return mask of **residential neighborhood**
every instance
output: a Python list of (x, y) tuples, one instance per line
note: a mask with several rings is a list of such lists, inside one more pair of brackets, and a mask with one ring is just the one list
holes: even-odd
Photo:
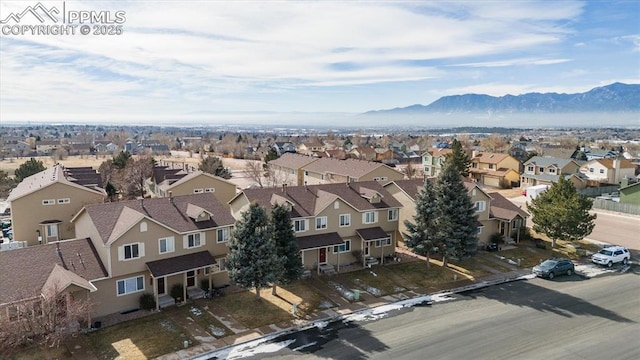
[[(302, 270), (302, 282), (323, 283), (322, 296), (337, 291), (347, 304), (359, 302), (353, 293), (330, 279), (362, 271), (426, 261), (407, 244), (408, 224), (415, 222), (419, 198), (427, 183), (435, 184), (444, 174), (454, 151), (449, 140), (440, 137), (427, 148), (386, 140), (388, 147), (355, 146), (356, 136), (350, 136), (351, 146), (336, 140), (336, 136), (314, 136), (310, 141), (281, 141), (261, 146), (265, 158), (257, 159), (259, 148), (254, 146), (248, 159), (235, 159), (232, 153), (205, 152), (205, 137), (187, 136), (175, 146), (186, 147), (196, 144), (202, 153), (152, 148), (149, 142), (126, 140), (122, 147), (112, 147), (114, 153), (108, 156), (104, 141), (96, 140), (87, 153), (76, 155), (76, 159), (94, 162), (92, 166), (71, 166), (71, 148), (50, 139), (48, 151), (42, 146), (27, 158), (55, 161), (53, 165), (24, 178), (7, 193), (0, 258), (0, 274), (7, 289), (0, 302), (0, 317), (14, 323), (25, 319), (23, 309), (37, 306), (49, 296), (61, 294), (66, 309), (81, 301), (91, 305), (81, 313), (84, 328), (94, 332), (132, 314), (147, 314), (141, 310), (141, 298), (148, 295), (152, 305), (149, 314), (169, 313), (182, 306), (210, 299), (213, 289), (224, 289), (231, 294), (249, 290), (235, 286), (227, 264), (234, 227), (253, 203), (269, 211), (276, 205), (286, 207)], [(575, 150), (565, 158), (537, 155), (535, 146), (521, 146), (522, 152), (531, 151), (524, 162), (506, 146), (488, 152), (468, 139), (462, 150), (468, 158), (468, 176), (463, 178), (460, 193), (471, 203), (474, 222), (473, 231), (479, 254), (477, 269), (496, 268), (523, 271), (521, 263), (530, 264), (526, 257), (515, 257), (501, 266), (485, 259), (493, 251), (512, 251), (540, 247), (540, 239), (532, 247), (530, 231), (532, 216), (521, 193), (544, 185), (544, 190), (566, 178), (577, 192), (592, 195), (594, 207), (621, 212), (638, 210), (638, 150), (632, 146), (615, 151), (580, 150), (593, 156), (574, 158)], [(143, 159), (153, 158), (153, 163), (142, 184), (142, 196), (127, 194), (124, 188), (112, 192), (115, 174), (100, 173), (101, 164), (124, 153)], [(217, 157), (232, 177), (227, 179), (202, 170), (199, 165), (208, 157)], [(465, 263), (454, 257), (451, 271), (457, 271), (454, 279), (473, 279), (460, 270)], [(17, 163), (25, 151), (11, 153)], [(372, 296), (365, 286), (358, 296)], [(266, 160), (266, 154), (272, 151), (277, 157)], [(246, 161), (257, 162), (258, 167), (250, 167)], [(49, 156), (35, 156), (46, 151)]]

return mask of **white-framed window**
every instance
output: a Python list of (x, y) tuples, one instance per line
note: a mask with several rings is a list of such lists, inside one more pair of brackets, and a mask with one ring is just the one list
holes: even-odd
[(339, 217), (339, 226), (342, 227), (349, 227), (351, 224), (351, 219), (350, 214), (341, 214)]
[(174, 237), (167, 237), (163, 238), (159, 238), (159, 253), (161, 254), (170, 253), (174, 252), (175, 248), (175, 243), (174, 245), (175, 240)]
[(333, 253), (335, 254), (339, 252), (340, 253), (350, 252), (350, 240), (345, 240), (344, 244), (338, 245), (333, 246)]
[(220, 243), (227, 242), (229, 239), (230, 233), (229, 228), (222, 228), (217, 230), (217, 242)]
[(144, 276), (138, 276), (117, 281), (117, 296), (120, 296), (139, 292), (144, 291)]
[(215, 192), (215, 188), (205, 188), (204, 191), (206, 193), (211, 193)]
[(391, 245), (391, 238), (385, 238), (387, 239), (377, 240), (375, 242), (375, 247), (387, 246)]
[(316, 230), (322, 229), (326, 229), (327, 227), (327, 217), (325, 216), (321, 217), (316, 217), (315, 221), (316, 225)]
[(218, 265), (218, 272), (227, 271), (226, 264), (226, 257), (221, 257), (223, 258), (217, 258), (216, 261)]
[(56, 204), (56, 200), (54, 199), (45, 199), (43, 200), (42, 201), (42, 205), (52, 205)]
[(146, 232), (148, 230), (148, 226), (146, 222), (145, 223), (144, 221), (140, 223), (140, 232)]
[(136, 259), (144, 257), (144, 243), (137, 242), (137, 243), (126, 244), (118, 247), (118, 257), (120, 261), (124, 261)]
[(388, 212), (388, 221), (397, 221), (398, 219), (398, 209), (389, 209)]
[(472, 191), (472, 196), (476, 196), (476, 188), (473, 188)]
[(589, 168), (589, 172), (592, 173), (596, 172), (595, 171), (594, 168)]
[(604, 174), (605, 173), (604, 169), (600, 169), (599, 172), (600, 174)]
[(334, 204), (334, 209), (339, 209), (340, 203), (339, 205), (339, 201), (335, 201)]
[(308, 220), (304, 219), (299, 219), (301, 220), (294, 220), (294, 232), (298, 233), (299, 232), (306, 232), (308, 229)]
[(528, 166), (527, 169), (528, 172), (533, 172), (534, 170), (534, 166)]
[(60, 204), (69, 204), (70, 202), (70, 198), (61, 198), (57, 200), (57, 203)]
[(363, 223), (366, 224), (371, 224), (377, 222), (376, 212), (374, 211), (371, 211), (363, 213)]
[(486, 202), (484, 201), (476, 201), (474, 207), (476, 212), (484, 211), (486, 207)]
[(488, 167), (490, 169), (494, 169), (494, 165), (493, 164), (489, 164)]
[(551, 174), (555, 174), (556, 170), (552, 168), (551, 168), (547, 171)]
[(199, 194), (204, 192), (205, 191), (201, 188), (196, 188), (198, 189), (193, 189), (193, 193), (195, 194)]
[(183, 246), (185, 249), (196, 248), (204, 245), (205, 243), (205, 238), (204, 233), (191, 233), (193, 234), (188, 234), (183, 237)]
[(477, 229), (477, 234), (481, 234), (483, 226), (478, 226)]
[(45, 226), (46, 230), (46, 236), (49, 238), (58, 236), (58, 224), (48, 224)]

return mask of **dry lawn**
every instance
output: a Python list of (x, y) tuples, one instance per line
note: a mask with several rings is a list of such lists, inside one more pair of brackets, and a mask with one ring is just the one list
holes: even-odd
[(86, 334), (87, 339), (97, 357), (101, 359), (147, 359), (155, 357), (182, 349), (184, 340), (195, 341), (186, 331), (168, 319), (164, 313), (159, 313), (154, 315), (122, 323), (108, 327)]
[[(244, 291), (236, 293), (230, 294), (219, 298), (210, 306), (213, 308), (219, 307), (248, 328), (256, 328), (272, 324), (277, 324), (290, 323), (293, 318), (291, 310), (291, 305), (289, 304), (288, 308), (282, 303), (273, 299), (265, 298), (257, 299), (254, 291)], [(261, 291), (261, 294), (267, 295), (266, 293), (270, 294), (271, 289)]]
[(4, 355), (7, 359), (24, 360), (30, 360), (53, 359), (68, 359), (72, 358), (72, 355), (64, 344), (61, 344), (60, 346), (52, 348), (47, 347), (43, 348), (38, 346), (33, 346), (28, 348), (20, 349), (20, 351), (16, 353), (8, 354), (0, 354), (0, 358), (4, 359)]

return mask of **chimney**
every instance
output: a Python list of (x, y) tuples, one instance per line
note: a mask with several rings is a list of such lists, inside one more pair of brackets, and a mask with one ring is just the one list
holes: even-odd
[(618, 184), (620, 180), (620, 161), (618, 157), (617, 157), (613, 160), (614, 174), (614, 179), (613, 183)]

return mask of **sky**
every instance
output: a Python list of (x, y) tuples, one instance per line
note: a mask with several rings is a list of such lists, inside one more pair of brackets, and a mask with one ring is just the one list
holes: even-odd
[[(430, 103), (445, 95), (477, 93), (499, 96), (538, 92), (577, 93), (615, 82), (640, 83), (640, 1), (489, 1), (65, 1), (40, 1), (43, 6), (35, 11), (43, 20), (28, 12), (16, 19), (29, 7), (35, 8), (39, 1), (0, 1), (0, 122), (44, 121), (103, 122), (172, 121), (176, 124), (248, 116), (256, 112), (289, 113), (355, 113)], [(29, 33), (28, 24), (46, 28), (75, 26), (75, 33), (48, 35)], [(86, 14), (95, 15), (81, 23), (72, 17)], [(93, 34), (100, 29), (122, 34)], [(85, 36), (79, 32), (84, 24), (91, 32)]]

